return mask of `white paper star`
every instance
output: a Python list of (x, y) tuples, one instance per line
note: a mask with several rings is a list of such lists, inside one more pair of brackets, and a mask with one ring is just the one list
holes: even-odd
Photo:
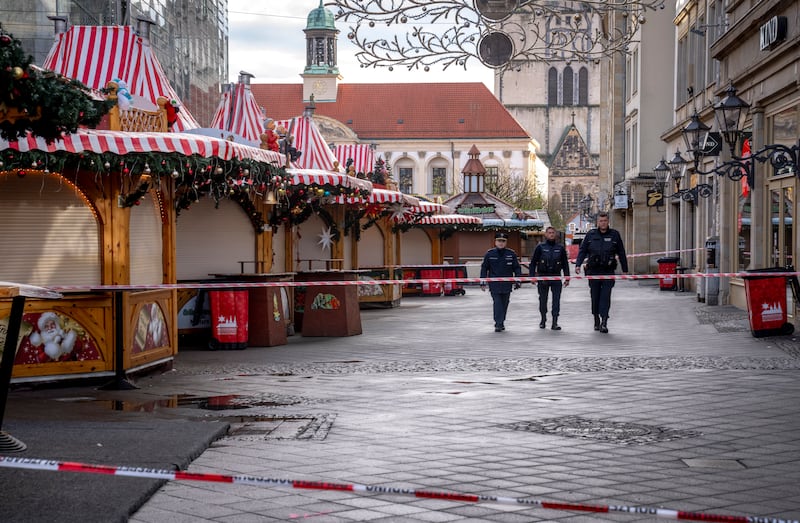
[(330, 227), (324, 229), (319, 236), (320, 240), (318, 242), (321, 246), (322, 250), (330, 250), (333, 240)]
[(405, 215), (407, 210), (402, 203), (395, 202), (391, 204), (388, 208), (389, 212), (391, 212), (391, 218), (395, 221), (404, 221)]

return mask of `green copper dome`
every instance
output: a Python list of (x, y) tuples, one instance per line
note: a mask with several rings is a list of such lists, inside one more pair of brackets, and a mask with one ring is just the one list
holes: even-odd
[(306, 29), (323, 29), (336, 30), (334, 16), (332, 12), (323, 6), (323, 0), (320, 0), (319, 7), (311, 11), (308, 16)]

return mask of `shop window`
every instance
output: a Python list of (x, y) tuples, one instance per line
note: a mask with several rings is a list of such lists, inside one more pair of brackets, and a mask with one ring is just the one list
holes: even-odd
[(499, 182), (499, 168), (496, 166), (486, 166), (486, 173), (484, 177), (484, 182), (485, 190), (490, 193), (496, 193), (498, 188)]

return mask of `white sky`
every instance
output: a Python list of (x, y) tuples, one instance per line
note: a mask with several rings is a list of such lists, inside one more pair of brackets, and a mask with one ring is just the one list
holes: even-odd
[[(241, 70), (255, 75), (253, 83), (300, 83), (305, 63), (305, 36), (303, 32), (309, 12), (319, 6), (319, 0), (229, 0), (229, 81), (235, 82)], [(466, 71), (463, 67), (453, 66), (444, 71), (432, 66), (430, 71), (409, 71), (404, 67), (395, 67), (393, 72), (385, 68), (361, 68), (354, 55), (358, 49), (347, 38), (349, 23), (337, 22), (338, 34), (338, 65), (344, 83), (415, 82), (483, 82), (493, 91), (493, 79), (492, 70), (483, 66), (476, 58), (468, 61)], [(334, 13), (336, 8), (327, 7)]]

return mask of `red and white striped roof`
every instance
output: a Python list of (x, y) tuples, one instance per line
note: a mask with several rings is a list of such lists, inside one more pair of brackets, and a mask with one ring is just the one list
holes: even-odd
[(222, 98), (211, 123), (210, 127), (234, 133), (252, 142), (259, 143), (260, 137), (265, 131), (262, 112), (251, 92), (249, 85), (239, 82), (229, 91), (223, 93)]
[(342, 167), (345, 167), (348, 159), (353, 159), (355, 172), (360, 172), (364, 173), (373, 172), (375, 165), (375, 150), (368, 144), (350, 144), (346, 145), (335, 145), (334, 154)]
[(419, 200), (413, 196), (407, 195), (401, 192), (379, 188), (374, 188), (367, 198), (363, 198), (356, 196), (350, 196), (346, 197), (341, 195), (336, 198), (336, 203), (359, 204), (382, 204), (401, 203), (409, 207), (419, 204)]
[[(110, 80), (118, 79), (125, 82), (131, 94), (148, 100), (155, 104), (159, 95), (180, 102), (179, 97), (170, 84), (148, 41), (138, 36), (131, 26), (72, 26), (66, 32), (56, 35), (56, 40), (43, 65), (45, 68), (81, 82), (93, 89), (103, 89)], [(182, 103), (177, 121), (173, 126), (173, 131), (178, 132), (199, 127), (198, 123)]]
[(289, 185), (314, 185), (325, 186), (323, 185), (337, 186), (360, 190), (373, 191), (372, 183), (367, 180), (356, 178), (345, 174), (328, 171), (310, 169), (294, 168), (286, 169)]
[(480, 218), (473, 216), (454, 214), (443, 214), (439, 215), (425, 216), (414, 222), (419, 225), (441, 225), (464, 224), (481, 225), (482, 221)]
[(299, 168), (333, 171), (336, 158), (330, 149), (311, 118), (305, 117), (296, 117), (289, 120), (275, 121), (276, 127), (282, 127), (286, 129), (288, 135), (294, 136), (294, 146), (303, 153), (294, 164)]
[(24, 139), (12, 141), (0, 140), (0, 150), (11, 149), (23, 152), (35, 150), (50, 152), (63, 151), (71, 153), (80, 153), (84, 152), (103, 153), (109, 152), (120, 155), (135, 153), (159, 152), (164, 153), (179, 153), (187, 156), (196, 155), (207, 158), (216, 157), (226, 161), (235, 158), (247, 158), (266, 163), (276, 163), (283, 166), (284, 156), (273, 151), (264, 150), (216, 138), (192, 134), (150, 132), (135, 133), (116, 131), (79, 129), (76, 133), (68, 134), (61, 140), (56, 140), (49, 143), (44, 139), (30, 135)]
[(446, 214), (453, 213), (453, 209), (449, 206), (437, 203), (420, 200), (418, 205), (409, 210), (413, 213), (434, 214)]

